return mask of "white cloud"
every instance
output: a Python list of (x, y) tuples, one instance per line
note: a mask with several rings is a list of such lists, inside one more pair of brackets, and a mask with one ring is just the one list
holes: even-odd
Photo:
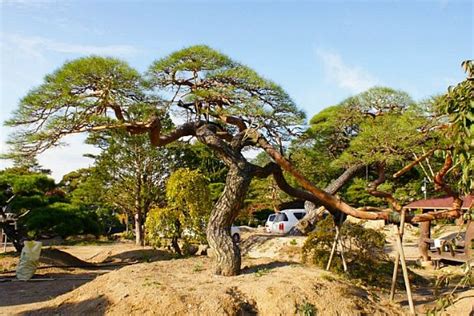
[[(93, 165), (93, 160), (84, 156), (84, 154), (99, 154), (100, 150), (94, 146), (83, 143), (87, 135), (68, 135), (61, 140), (67, 145), (65, 146), (51, 148), (37, 156), (38, 161), (41, 166), (46, 169), (50, 169), (52, 172), (51, 176), (58, 182), (60, 181), (65, 174), (80, 168), (86, 168)], [(8, 160), (0, 159), (0, 170), (12, 166), (12, 161)], [(5, 138), (0, 133), (1, 147), (0, 153), (7, 153), (8, 148), (5, 144)]]
[(24, 36), (16, 34), (2, 35), (2, 42), (6, 42), (2, 45), (18, 48), (17, 49), (27, 54), (37, 58), (43, 56), (44, 51), (50, 51), (59, 53), (70, 54), (89, 55), (91, 54), (102, 55), (125, 56), (132, 55), (138, 52), (138, 49), (130, 45), (91, 45), (71, 43), (62, 42), (42, 37), (34, 36)]
[(100, 152), (96, 147), (83, 143), (87, 135), (82, 134), (78, 135), (69, 135), (60, 140), (68, 145), (67, 146), (51, 148), (38, 156), (38, 161), (40, 165), (47, 169), (52, 169), (52, 177), (58, 182), (62, 179), (63, 175), (80, 168), (86, 168), (92, 166), (93, 160), (82, 155), (87, 153), (96, 154)]
[(339, 54), (319, 49), (316, 51), (318, 58), (322, 61), (327, 78), (335, 83), (342, 88), (348, 90), (352, 93), (359, 93), (379, 83), (377, 79), (365, 70), (359, 67), (350, 65), (344, 62)]

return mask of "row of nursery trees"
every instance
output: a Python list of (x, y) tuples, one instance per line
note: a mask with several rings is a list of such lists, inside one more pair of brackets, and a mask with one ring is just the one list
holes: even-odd
[[(129, 191), (136, 196), (149, 189), (151, 200), (158, 195), (155, 190), (165, 178), (161, 163), (140, 164), (133, 161), (121, 162), (112, 155), (147, 155), (156, 150), (156, 155), (169, 155), (166, 163), (179, 164), (182, 157), (173, 151), (183, 142), (200, 142), (225, 166), (226, 175), (215, 202), (208, 219), (206, 234), (207, 240), (216, 255), (216, 274), (237, 275), (241, 265), (240, 249), (230, 238), (230, 227), (249, 200), (258, 208), (275, 206), (272, 201), (282, 197), (277, 188), (292, 197), (306, 201), (310, 212), (298, 228), (301, 233), (311, 229), (317, 214), (317, 206), (323, 206), (336, 217), (347, 215), (369, 220), (381, 219), (397, 223), (403, 203), (415, 197), (423, 176), (433, 183), (432, 189), (454, 197), (453, 207), (445, 211), (407, 215), (407, 222), (413, 223), (444, 218), (462, 217), (461, 197), (473, 190), (473, 163), (471, 158), (473, 142), (473, 70), (471, 61), (462, 63), (469, 77), (444, 95), (416, 103), (405, 93), (386, 88), (374, 88), (326, 109), (311, 119), (309, 128), (305, 130), (305, 115), (282, 88), (259, 75), (251, 69), (206, 46), (192, 46), (155, 61), (143, 75), (124, 62), (113, 58), (87, 57), (68, 62), (46, 77), (43, 84), (29, 92), (21, 101), (18, 109), (7, 123), (18, 131), (10, 137), (11, 157), (18, 160), (30, 158), (60, 143), (61, 138), (69, 134), (87, 132), (91, 142), (108, 149), (103, 159), (104, 164), (116, 164), (117, 171), (136, 167), (142, 177), (135, 186), (124, 181), (113, 195), (119, 201), (123, 192)], [(158, 221), (172, 220), (179, 229), (182, 208), (193, 210), (197, 201), (185, 200), (167, 193), (159, 199), (157, 213), (166, 215), (156, 217)], [(261, 153), (253, 162), (242, 153), (250, 148), (260, 149)], [(143, 206), (151, 206), (145, 199), (136, 202)], [(136, 216), (140, 222), (146, 210)], [(158, 182), (146, 182), (155, 176)], [(176, 192), (170, 183), (170, 192)]]

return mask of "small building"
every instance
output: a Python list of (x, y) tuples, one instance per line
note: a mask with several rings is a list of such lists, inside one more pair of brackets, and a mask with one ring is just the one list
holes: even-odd
[[(470, 220), (467, 220), (466, 230), (464, 234), (463, 244), (463, 248), (459, 249), (454, 248), (449, 244), (446, 248), (442, 245), (435, 245), (435, 251), (431, 252), (429, 247), (435, 243), (431, 238), (431, 234), (430, 229), (431, 225), (430, 221), (420, 223), (420, 230), (419, 249), (423, 261), (429, 261), (431, 258), (436, 259), (442, 259), (461, 262), (465, 262), (469, 258), (472, 253), (471, 246), (471, 242), (474, 238), (474, 221)], [(412, 211), (420, 210), (424, 213), (435, 211), (442, 211), (452, 208), (453, 201), (453, 197), (443, 197), (441, 198), (437, 198), (415, 201), (404, 206), (405, 210)], [(464, 197), (461, 209), (464, 211), (468, 211), (474, 207), (474, 195), (469, 195)], [(459, 220), (463, 222), (463, 218)]]

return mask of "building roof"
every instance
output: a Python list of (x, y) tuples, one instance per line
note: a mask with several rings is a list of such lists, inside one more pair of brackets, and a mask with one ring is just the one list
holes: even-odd
[[(403, 208), (410, 209), (448, 209), (452, 207), (453, 201), (453, 197), (444, 197), (442, 198), (436, 198), (424, 200), (419, 200), (408, 204)], [(463, 198), (462, 209), (468, 209), (473, 205), (474, 199), (474, 195), (468, 195)]]

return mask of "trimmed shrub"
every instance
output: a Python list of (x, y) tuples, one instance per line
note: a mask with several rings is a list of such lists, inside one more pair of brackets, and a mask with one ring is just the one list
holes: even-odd
[[(341, 227), (341, 238), (344, 250), (344, 254), (348, 267), (348, 273), (349, 277), (359, 279), (366, 283), (382, 285), (390, 282), (390, 278), (392, 271), (392, 264), (384, 252), (385, 236), (382, 232), (377, 231), (373, 229), (365, 228), (361, 225), (347, 222)], [(325, 268), (329, 259), (330, 253), (335, 236), (335, 230), (334, 221), (330, 215), (317, 224), (315, 229), (308, 237), (303, 247), (303, 261), (314, 264), (322, 268)], [(343, 273), (343, 266), (341, 257), (336, 254), (333, 258), (331, 270), (339, 273)]]
[(33, 238), (44, 236), (52, 237), (55, 236), (60, 236), (64, 238), (73, 235), (88, 234), (99, 235), (103, 230), (96, 213), (84, 211), (77, 207), (66, 203), (55, 203), (48, 206), (36, 208), (27, 215), (22, 222), (26, 227), (28, 231), (28, 235)]

